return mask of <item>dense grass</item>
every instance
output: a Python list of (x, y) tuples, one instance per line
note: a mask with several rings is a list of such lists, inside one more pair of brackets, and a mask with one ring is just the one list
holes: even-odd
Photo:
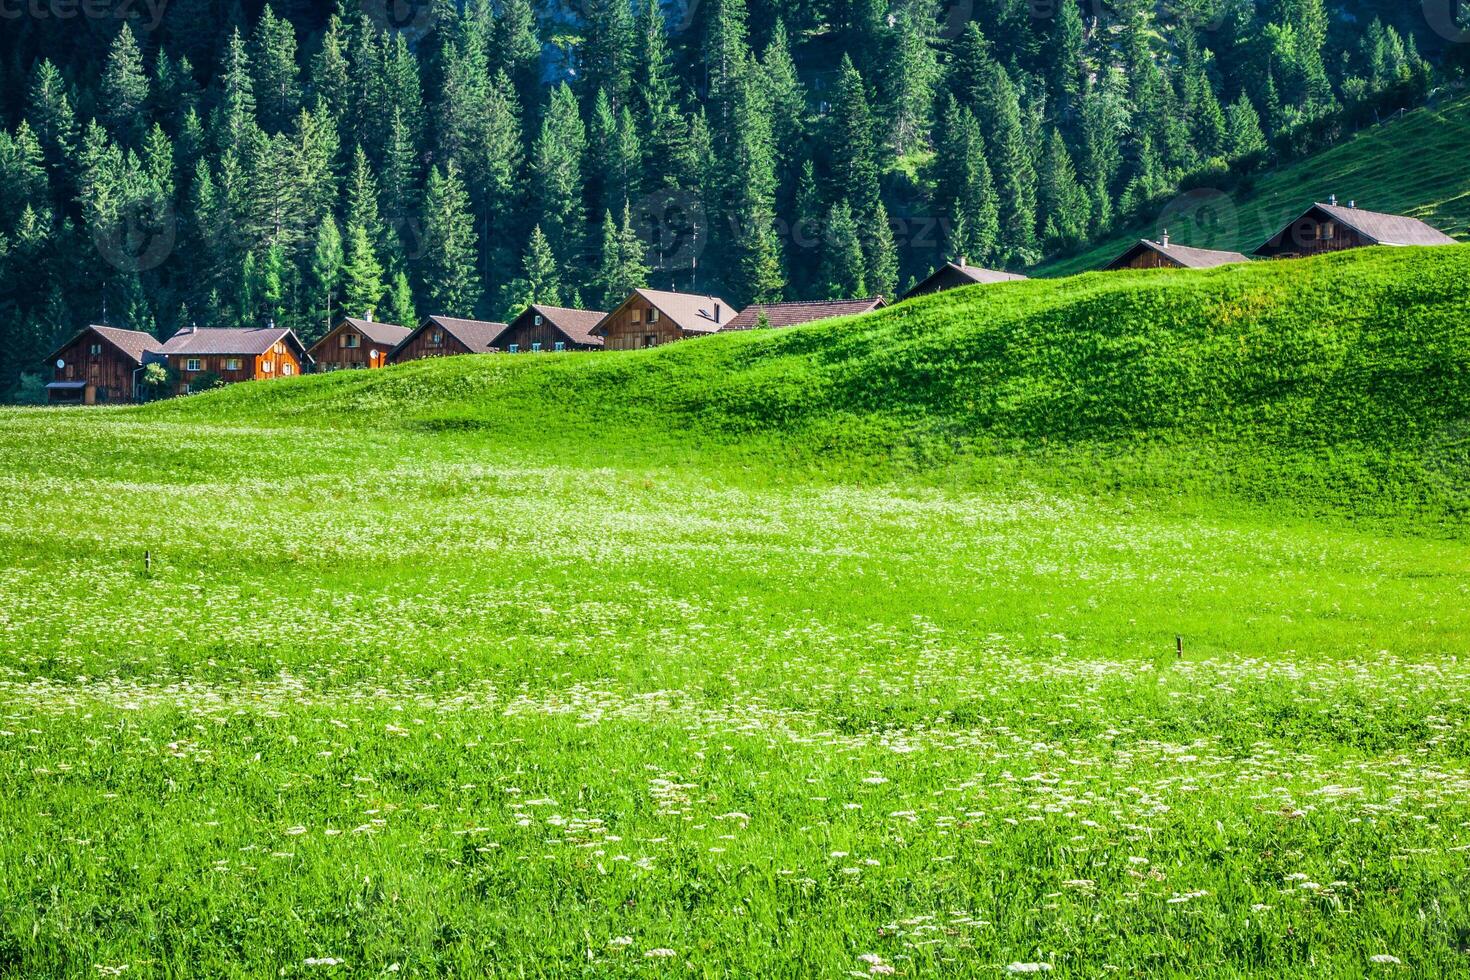
[(967, 290), (847, 323), (705, 340), (629, 355), (458, 358), (365, 374), (269, 382), (137, 409), (4, 411), (0, 423), (0, 976), (625, 975), (1005, 975), (1011, 965), (1044, 964), (1054, 976), (1449, 976), (1470, 974), (1470, 670), (1470, 554), (1462, 519), (1468, 249), (1436, 249), (1194, 275), (1129, 275)]
[(1337, 146), (1224, 189), (1202, 188), (1189, 192), (1157, 219), (1122, 231), (1077, 254), (1044, 263), (1040, 275), (1063, 276), (1103, 267), (1140, 237), (1156, 238), (1165, 227), (1177, 243), (1251, 253), (1312, 203), (1336, 193), (1343, 204), (1352, 199), (1365, 209), (1416, 216), (1460, 240), (1470, 239), (1470, 171), (1464, 164), (1470, 157), (1470, 96), (1461, 96), (1438, 105), (1422, 108), (1362, 131)]

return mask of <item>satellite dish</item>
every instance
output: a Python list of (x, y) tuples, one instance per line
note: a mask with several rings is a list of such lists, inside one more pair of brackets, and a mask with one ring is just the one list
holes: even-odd
[(55, 363), (56, 368), (61, 369), (65, 367), (66, 363), (64, 359), (58, 359)]
[(379, 352), (376, 350), (372, 350), (370, 353), (370, 359), (375, 360), (379, 357)]

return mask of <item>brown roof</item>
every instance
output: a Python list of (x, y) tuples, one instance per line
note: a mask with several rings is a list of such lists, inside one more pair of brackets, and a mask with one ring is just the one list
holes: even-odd
[(546, 321), (559, 330), (572, 342), (593, 346), (603, 346), (604, 339), (592, 332), (606, 315), (604, 311), (597, 311), (563, 308), (534, 304), (525, 311), (541, 315)]
[[(904, 294), (901, 299), (968, 284), (990, 284), (1021, 280), (1025, 280), (1027, 276), (973, 266), (963, 263), (946, 262), (927, 277)], [(951, 281), (951, 285), (942, 285), (947, 280)]]
[(686, 333), (713, 333), (725, 328), (736, 313), (728, 303), (718, 297), (638, 288), (629, 299), (639, 295)]
[(1183, 268), (1202, 269), (1249, 261), (1248, 257), (1241, 253), (1229, 251), (1204, 249), (1141, 239), (1105, 268), (1110, 269), (1116, 268), (1142, 250), (1152, 250)]
[(983, 284), (1025, 280), (1027, 276), (963, 264), (948, 263), (949, 266), (974, 282)]
[(300, 350), (304, 351), (304, 347), (289, 328), (272, 327), (268, 328), (186, 328), (173, 335), (161, 348), (162, 353), (169, 355), (231, 355), (256, 356), (266, 353), (278, 342), (289, 340)]
[(1456, 244), (1456, 240), (1418, 219), (1329, 203), (1318, 202), (1288, 223), (1285, 227), (1259, 248), (1258, 253), (1288, 233), (1296, 222), (1317, 211), (1357, 232), (1364, 238), (1376, 244), (1395, 246), (1440, 245)]
[(142, 366), (147, 354), (159, 352), (163, 345), (149, 333), (100, 325), (90, 325), (71, 337), (50, 355), (53, 360), (64, 349), (89, 332), (94, 332), (114, 346), (134, 363)]
[(770, 304), (756, 304), (748, 307), (726, 325), (725, 330), (742, 330), (755, 328), (763, 314), (771, 327), (784, 327), (831, 318), (864, 314), (886, 305), (884, 299), (880, 296), (862, 300), (838, 300), (803, 302), (789, 302)]
[(430, 316), (418, 328), (400, 341), (400, 346), (407, 341), (408, 337), (421, 331), (431, 323), (443, 329), (458, 340), (473, 353), (484, 353), (494, 349), (495, 342), (508, 326), (503, 323), (454, 318), (442, 316)]
[(348, 317), (343, 322), (351, 326), (373, 343), (388, 346), (395, 346), (408, 337), (412, 330), (404, 326)]

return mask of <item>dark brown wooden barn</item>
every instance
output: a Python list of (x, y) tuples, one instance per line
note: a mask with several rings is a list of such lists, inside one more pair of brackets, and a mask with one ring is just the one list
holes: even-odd
[(1255, 251), (1255, 255), (1276, 258), (1294, 258), (1377, 245), (1394, 246), (1427, 246), (1455, 244), (1455, 240), (1418, 219), (1360, 209), (1351, 200), (1346, 207), (1339, 205), (1334, 195), (1327, 203), (1315, 203)]
[(397, 364), (424, 358), (486, 353), (498, 350), (497, 340), (508, 327), (503, 323), (461, 319), (442, 316), (429, 316), (388, 355), (388, 364)]
[(92, 324), (73, 336), (52, 353), (49, 359), (54, 371), (53, 381), (47, 385), (48, 400), (53, 403), (73, 402), (83, 404), (136, 401), (141, 397), (140, 378), (143, 368), (152, 359), (161, 359), (162, 344), (148, 333)]
[(978, 284), (991, 284), (1023, 280), (1028, 277), (1020, 275), (968, 265), (966, 258), (961, 258), (958, 263), (948, 262), (902, 296), (903, 300), (960, 287)]
[(1114, 271), (1126, 269), (1147, 269), (1170, 268), (1202, 269), (1249, 261), (1246, 255), (1236, 252), (1205, 249), (1184, 246), (1171, 242), (1166, 231), (1158, 241), (1140, 240), (1121, 255), (1104, 267), (1104, 271)]
[(625, 350), (652, 347), (691, 337), (707, 335), (724, 329), (737, 313), (720, 297), (642, 289), (636, 289), (622, 304), (605, 316), (595, 329), (595, 333), (603, 338), (607, 350)]
[(765, 325), (774, 328), (785, 327), (839, 317), (862, 315), (886, 306), (885, 300), (880, 296), (866, 299), (756, 304), (749, 306), (731, 321), (725, 330), (739, 330), (754, 329), (761, 325), (763, 317)]
[(227, 383), (288, 377), (302, 373), (304, 364), (309, 363), (305, 349), (292, 330), (280, 328), (199, 328), (190, 327), (179, 331), (163, 345), (162, 352), (177, 379), (177, 394), (187, 394), (200, 384), (215, 379)]
[(321, 373), (350, 369), (370, 369), (386, 366), (388, 355), (406, 339), (412, 331), (407, 327), (347, 317), (308, 350), (308, 355), (315, 371)]
[(536, 304), (528, 307), (512, 321), (496, 342), (497, 348), (508, 353), (544, 352), (602, 349), (605, 340), (592, 332), (607, 314), (605, 312), (553, 307)]

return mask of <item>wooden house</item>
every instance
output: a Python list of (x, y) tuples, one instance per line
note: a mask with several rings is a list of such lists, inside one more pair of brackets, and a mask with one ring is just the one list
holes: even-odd
[(141, 399), (140, 377), (144, 366), (152, 360), (162, 360), (161, 351), (163, 345), (151, 335), (143, 332), (92, 324), (73, 336), (49, 356), (54, 372), (53, 380), (47, 385), (48, 402), (93, 404), (101, 402), (130, 402)]
[(607, 314), (603, 312), (563, 308), (532, 304), (512, 321), (496, 342), (497, 348), (508, 353), (545, 352), (602, 349), (605, 340), (592, 332)]
[(880, 296), (866, 299), (776, 303), (772, 304), (755, 304), (746, 308), (727, 325), (725, 330), (743, 330), (756, 328), (762, 324), (762, 317), (766, 326), (775, 328), (791, 326), (838, 317), (861, 315), (882, 308), (887, 304)]
[(1455, 240), (1418, 219), (1358, 209), (1352, 200), (1345, 207), (1338, 205), (1335, 195), (1326, 203), (1315, 203), (1254, 251), (1255, 255), (1276, 258), (1294, 258), (1377, 245), (1394, 246), (1410, 246), (1455, 244)]
[(990, 284), (1023, 280), (1028, 278), (1022, 275), (972, 266), (962, 257), (958, 263), (948, 262), (902, 296), (903, 300), (960, 287), (978, 284)]
[(424, 358), (486, 353), (497, 350), (496, 341), (507, 328), (505, 323), (461, 319), (442, 316), (430, 316), (404, 338), (388, 356), (388, 364), (397, 364)]
[(262, 328), (199, 328), (189, 327), (179, 331), (164, 344), (161, 351), (177, 379), (176, 393), (187, 394), (204, 380), (233, 383), (299, 375), (309, 361), (305, 348), (292, 330), (274, 327)]
[(602, 319), (594, 329), (596, 335), (602, 337), (608, 350), (626, 350), (653, 347), (682, 339), (714, 333), (724, 329), (735, 316), (735, 311), (720, 297), (641, 289), (636, 290), (621, 304)]
[(345, 318), (307, 351), (314, 371), (322, 373), (350, 369), (370, 369), (386, 366), (388, 355), (413, 332), (406, 327), (363, 319)]
[(1237, 252), (1205, 249), (1179, 245), (1171, 242), (1166, 231), (1158, 241), (1140, 240), (1121, 255), (1104, 267), (1104, 271), (1169, 268), (1202, 269), (1249, 261), (1247, 256)]

